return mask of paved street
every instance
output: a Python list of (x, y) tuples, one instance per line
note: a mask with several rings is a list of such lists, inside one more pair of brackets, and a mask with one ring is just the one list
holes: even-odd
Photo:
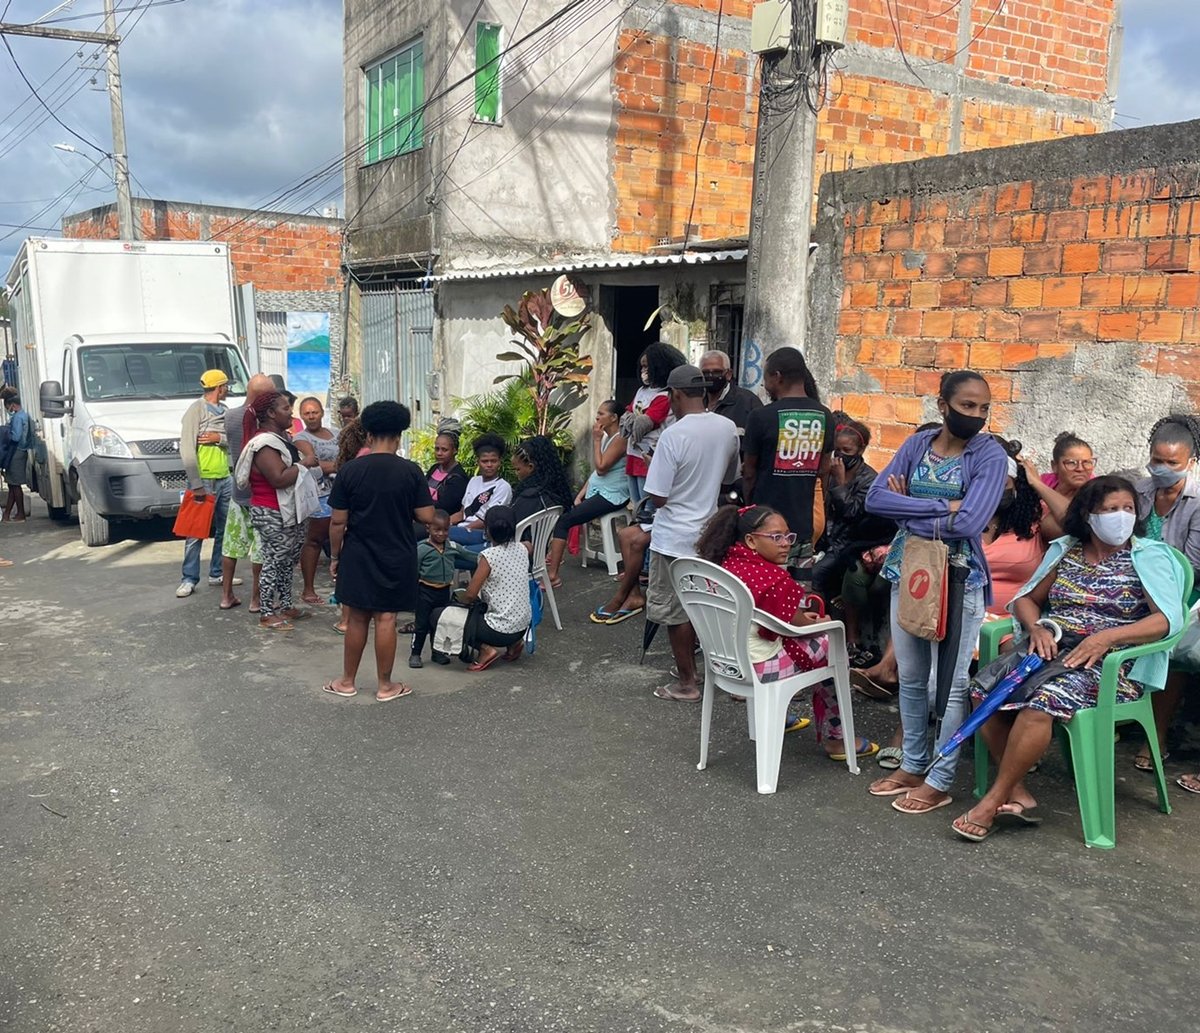
[[(664, 635), (646, 668), (635, 666), (640, 623), (600, 630), (584, 619), (609, 586), (602, 570), (565, 569), (564, 633), (544, 624), (536, 657), (474, 677), (457, 667), (414, 672), (415, 696), (389, 705), (324, 697), (316, 688), (338, 669), (341, 644), (324, 613), (289, 637), (260, 634), (244, 609), (220, 614), (215, 588), (175, 600), (180, 549), (160, 527), (105, 550), (84, 550), (75, 528), (49, 524), (40, 503), (28, 525), (4, 525), (0, 553), (19, 562), (1, 573), (4, 664), (0, 702), (0, 1028), (14, 1032), (266, 1030), (445, 1031), (941, 1031), (1194, 1030), (1200, 802), (1174, 792), (1175, 814), (1156, 813), (1150, 781), (1130, 772), (1128, 745), (1120, 748), (1119, 849), (1100, 853), (1083, 848), (1073, 795), (1056, 754), (1033, 783), (1047, 813), (1045, 827), (969, 846), (948, 831), (957, 808), (908, 819), (866, 795), (866, 781), (819, 757), (810, 732), (788, 739), (778, 795), (758, 796), (740, 707), (720, 701), (711, 768), (696, 772), (698, 708), (655, 701), (649, 691), (669, 665)], [(895, 712), (863, 700), (856, 717), (875, 739), (888, 735)]]

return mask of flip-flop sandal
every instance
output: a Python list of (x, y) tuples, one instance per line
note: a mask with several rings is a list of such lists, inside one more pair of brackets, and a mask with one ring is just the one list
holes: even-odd
[(859, 669), (851, 669), (849, 673), (849, 679), (852, 687), (869, 698), (890, 701), (895, 697), (895, 692), (887, 688), (867, 675), (865, 670)]
[[(1155, 770), (1152, 759), (1148, 754), (1136, 756), (1134, 760), (1134, 766), (1137, 770), (1149, 773), (1153, 773)], [(1161, 761), (1165, 763), (1172, 755), (1168, 752), (1161, 753)]]
[(1198, 795), (1200, 795), (1200, 776), (1194, 775), (1181, 775), (1176, 781), (1176, 785), (1187, 792)]
[(275, 632), (286, 632), (294, 630), (294, 624), (288, 620), (281, 620), (281, 621), (270, 623), (259, 622), (259, 627), (261, 630)]
[[(879, 752), (880, 748), (878, 744), (864, 737), (857, 739), (856, 746), (856, 757), (861, 758), (867, 758), (873, 756)], [(827, 755), (831, 761), (844, 762), (848, 759), (844, 749), (842, 753), (828, 754)]]
[(409, 621), (402, 627), (397, 627), (397, 634), (407, 636), (415, 634), (415, 622)]
[(670, 686), (661, 686), (653, 690), (653, 695), (657, 698), (661, 700), (695, 704), (701, 701), (702, 696), (692, 697), (684, 696), (671, 691)]
[(614, 615), (614, 614), (607, 611), (602, 608), (598, 607), (589, 616), (589, 620), (594, 623), (599, 624), (607, 624)]
[(951, 827), (954, 832), (965, 840), (976, 843), (982, 842), (991, 835), (995, 828), (994, 824), (991, 826), (984, 826), (976, 822), (968, 820), (964, 823), (985, 829), (985, 831), (981, 834), (969, 832), (962, 828), (959, 823), (964, 821), (965, 814), (952, 823)]
[(878, 766), (886, 770), (894, 770), (900, 767), (903, 757), (903, 751), (901, 747), (888, 746), (880, 749), (877, 758), (877, 762)]
[(346, 629), (341, 627), (337, 623), (331, 627), (338, 634), (344, 636), (346, 633)]
[(387, 702), (407, 696), (413, 693), (413, 686), (402, 683), (399, 691), (393, 694), (385, 696), (375, 695), (375, 700), (379, 702)]
[(953, 798), (949, 796), (937, 803), (928, 803), (924, 801), (911, 801), (919, 805), (915, 807), (905, 807), (900, 805), (910, 798), (906, 795), (892, 801), (892, 808), (900, 813), (908, 815), (923, 815), (947, 806), (953, 803)]
[(223, 603), (219, 603), (219, 609), (225, 611), (229, 610), (241, 605), (241, 601), (236, 598), (233, 602), (227, 605)]
[(14, 561), (9, 560), (5, 559), (0, 559), (0, 568), (5, 568), (10, 567), (14, 565)]
[(809, 727), (812, 723), (810, 718), (802, 716), (798, 716), (792, 723), (785, 723), (785, 733), (792, 733), (801, 731)]
[(874, 786), (868, 788), (869, 795), (880, 797), (892, 797), (896, 796), (907, 795), (915, 786), (908, 783), (901, 783), (894, 778), (891, 777), (880, 780), (879, 785), (889, 784), (895, 788), (883, 789), (875, 789)]
[(477, 661), (472, 663), (467, 666), (467, 670), (471, 672), (478, 673), (485, 671), (491, 666), (500, 658), (501, 654), (497, 651), (493, 656), (483, 663)]
[(332, 682), (322, 685), (322, 691), (342, 698), (350, 698), (358, 694), (357, 688), (349, 692), (345, 692), (337, 689)]
[(315, 594), (311, 597), (301, 596), (301, 601), (308, 605), (317, 606), (325, 604), (325, 600)]
[(1034, 827), (1040, 825), (1043, 821), (1042, 817), (1036, 814), (1036, 808), (1027, 808), (1020, 804), (1003, 804), (997, 811), (993, 820), (993, 824), (1004, 824)]
[(293, 610), (287, 614), (287, 619), (294, 622), (311, 618), (312, 612), (293, 608)]
[(643, 612), (644, 606), (631, 609), (620, 609), (605, 622), (609, 626), (618, 624), (634, 616)]
[(254, 614), (261, 614), (261, 606), (256, 607), (256, 606), (251, 605), (248, 610), (249, 613)]

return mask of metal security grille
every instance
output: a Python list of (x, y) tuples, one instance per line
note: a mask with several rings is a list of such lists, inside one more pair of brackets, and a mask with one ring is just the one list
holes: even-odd
[(415, 281), (402, 281), (389, 287), (365, 289), (362, 297), (363, 359), (362, 395), (364, 404), (382, 400), (397, 400), (408, 406), (412, 413), (413, 428), (422, 429), (432, 426), (433, 419), (430, 401), (429, 382), (433, 364), (433, 294), (419, 288)]

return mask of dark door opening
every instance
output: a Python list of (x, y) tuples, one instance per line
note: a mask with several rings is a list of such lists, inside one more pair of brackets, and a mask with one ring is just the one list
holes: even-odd
[(647, 346), (659, 340), (661, 321), (657, 314), (647, 329), (647, 321), (659, 306), (659, 289), (657, 285), (641, 286), (607, 286), (601, 285), (601, 311), (613, 335), (614, 360), (614, 396), (622, 407), (628, 406), (640, 384), (638, 357)]

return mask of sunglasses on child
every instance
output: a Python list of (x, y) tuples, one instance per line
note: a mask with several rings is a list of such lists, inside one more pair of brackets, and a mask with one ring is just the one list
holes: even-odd
[(777, 545), (784, 544), (792, 545), (796, 542), (798, 537), (796, 533), (776, 533), (750, 532), (751, 536), (765, 537), (769, 539)]

